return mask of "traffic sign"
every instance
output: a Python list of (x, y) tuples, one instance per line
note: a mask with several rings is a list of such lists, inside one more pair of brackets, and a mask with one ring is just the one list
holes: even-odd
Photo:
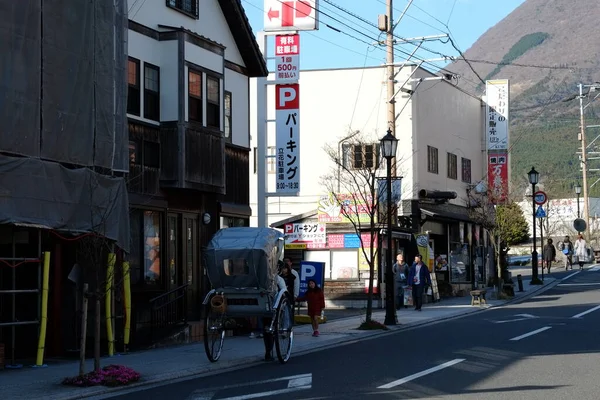
[(536, 211), (536, 215), (535, 213), (536, 218), (545, 218), (547, 216), (545, 211), (542, 206), (538, 206), (537, 210)]
[(318, 8), (317, 0), (264, 0), (264, 8), (265, 12), (264, 21), (264, 32), (290, 31), (309, 31), (318, 29), (318, 14), (316, 11)]
[(541, 191), (537, 191), (534, 195), (534, 202), (538, 205), (542, 205), (546, 203), (547, 201), (547, 196), (545, 192)]
[(575, 219), (573, 224), (574, 228), (577, 232), (583, 232), (586, 230), (587, 226), (586, 221), (580, 218), (576, 218), (578, 219)]

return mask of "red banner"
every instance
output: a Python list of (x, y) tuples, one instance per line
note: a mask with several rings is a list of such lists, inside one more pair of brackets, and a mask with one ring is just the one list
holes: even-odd
[(498, 153), (488, 153), (488, 194), (490, 201), (494, 204), (499, 204), (507, 201), (508, 197), (508, 152), (500, 152)]

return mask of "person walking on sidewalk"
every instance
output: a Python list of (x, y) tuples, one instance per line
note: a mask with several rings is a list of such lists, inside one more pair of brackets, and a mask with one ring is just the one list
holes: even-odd
[(587, 245), (585, 240), (582, 234), (579, 234), (574, 246), (575, 250), (575, 256), (581, 271), (583, 268), (584, 262), (586, 261), (587, 257)]
[(305, 295), (297, 298), (298, 301), (307, 301), (308, 314), (310, 318), (313, 330), (313, 335), (311, 336), (318, 337), (319, 335), (319, 321), (318, 319), (322, 312), (325, 308), (325, 304), (324, 295), (322, 290), (317, 284), (315, 280), (311, 279), (308, 282), (308, 288)]
[(431, 279), (429, 271), (427, 267), (423, 262), (420, 254), (415, 255), (415, 261), (411, 267), (408, 278), (408, 283), (409, 287), (412, 287), (413, 298), (415, 306), (415, 310), (421, 311), (423, 300), (423, 294), (426, 286), (431, 286)]
[(404, 305), (404, 287), (407, 283), (407, 278), (409, 274), (409, 268), (408, 264), (404, 260), (404, 256), (402, 253), (398, 253), (396, 258), (396, 262), (393, 266), (393, 272), (395, 277), (396, 291), (396, 309), (401, 309)]
[(286, 284), (289, 303), (290, 317), (292, 324), (294, 317), (294, 311), (295, 299), (299, 296), (300, 283), (300, 279), (299, 275), (292, 267), (292, 263), (290, 259), (286, 257), (283, 261), (283, 264), (280, 269), (280, 275), (284, 280)]
[[(552, 239), (548, 239), (546, 244), (543, 249), (543, 260), (545, 261), (547, 269), (548, 274), (550, 274), (551, 270), (552, 262), (555, 261), (556, 257), (556, 249), (554, 245), (553, 246), (553, 241)], [(544, 268), (543, 265), (542, 268)]]
[(565, 270), (571, 269), (572, 271), (572, 260), (573, 252), (574, 248), (572, 243), (570, 240), (569, 236), (565, 236), (564, 240), (560, 243), (559, 248), (563, 254), (564, 259), (565, 263)]

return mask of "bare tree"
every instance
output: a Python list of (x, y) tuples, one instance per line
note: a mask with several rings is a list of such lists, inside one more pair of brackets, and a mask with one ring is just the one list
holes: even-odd
[[(114, 287), (120, 283), (114, 281), (118, 269), (113, 267), (110, 273), (108, 269), (110, 254), (114, 254), (115, 242), (107, 237), (108, 229), (108, 223), (112, 220), (110, 216), (115, 210), (116, 200), (121, 194), (122, 187), (112, 190), (98, 190), (101, 184), (95, 174), (91, 174), (88, 183), (90, 188), (89, 211), (90, 224), (91, 228), (79, 241), (79, 256), (84, 272), (83, 279), (85, 283), (83, 297), (94, 302), (95, 315), (94, 320), (94, 370), (98, 372), (101, 368), (100, 363), (102, 309), (101, 300), (106, 299), (106, 296), (115, 294)], [(80, 376), (84, 370), (85, 360), (86, 338), (82, 336), (81, 345), (82, 349), (80, 353)], [(87, 322), (87, 307), (83, 307), (82, 319)], [(110, 321), (105, 321), (112, 325), (113, 332), (112, 339), (114, 344), (114, 324)], [(112, 298), (109, 303), (113, 304)]]
[(330, 211), (329, 215), (339, 216), (335, 222), (350, 224), (360, 240), (360, 249), (369, 267), (369, 279), (366, 318), (367, 323), (372, 320), (373, 298), (373, 281), (379, 249), (376, 245), (377, 233), (385, 226), (386, 214), (385, 200), (378, 193), (378, 187), (380, 168), (379, 143), (371, 140), (360, 132), (353, 132), (343, 139), (345, 148), (352, 151), (345, 151), (337, 147), (326, 145), (324, 150), (328, 158), (334, 163), (331, 171), (322, 176), (322, 186), (327, 190), (329, 198), (321, 205)]

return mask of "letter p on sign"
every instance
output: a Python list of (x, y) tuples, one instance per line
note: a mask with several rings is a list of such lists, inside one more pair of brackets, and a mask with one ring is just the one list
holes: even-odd
[(300, 280), (305, 282), (316, 275), (316, 270), (314, 266), (306, 264), (301, 264), (301, 269)]
[(287, 85), (276, 85), (276, 110), (282, 110), (299, 109), (299, 84), (291, 84)]

